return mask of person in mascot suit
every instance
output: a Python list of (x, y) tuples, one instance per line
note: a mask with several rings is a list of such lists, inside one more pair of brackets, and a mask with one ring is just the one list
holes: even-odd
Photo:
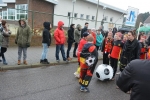
[[(87, 42), (84, 46), (80, 55), (80, 69), (81, 67), (80, 74), (79, 83), (81, 86), (80, 91), (83, 92), (89, 92), (89, 89), (87, 88), (91, 80), (95, 67), (98, 61), (98, 53), (96, 48), (94, 44), (93, 45), (93, 40), (94, 40), (93, 36), (91, 34), (87, 36)], [(93, 62), (91, 65), (88, 63), (87, 64), (87, 59), (89, 62)], [(91, 58), (94, 60), (91, 61), (90, 57)]]

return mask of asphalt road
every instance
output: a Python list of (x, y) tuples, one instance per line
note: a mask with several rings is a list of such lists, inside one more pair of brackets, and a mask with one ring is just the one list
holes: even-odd
[[(73, 63), (75, 64), (70, 64), (54, 66), (37, 68), (31, 69), (16, 70), (3, 72), (0, 72), (0, 100), (129, 100), (130, 96), (130, 95), (124, 93), (118, 89), (116, 89), (115, 81), (112, 81), (102, 82), (97, 79), (95, 75), (93, 77), (91, 82), (89, 86), (90, 92), (91, 93), (86, 93), (80, 92), (79, 88), (80, 89), (77, 78), (75, 78), (73, 74), (75, 71), (77, 67), (77, 63)], [(100, 61), (97, 63), (99, 64), (102, 62)]]

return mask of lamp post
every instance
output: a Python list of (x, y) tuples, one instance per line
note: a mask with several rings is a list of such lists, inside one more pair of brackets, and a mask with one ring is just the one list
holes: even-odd
[(74, 11), (74, 6), (76, 2), (76, 0), (72, 0), (73, 4), (72, 16), (72, 20), (71, 23), (73, 23), (73, 19)]
[(97, 26), (97, 24), (98, 12), (99, 4), (99, 0), (98, 0), (97, 7), (96, 19), (95, 24), (95, 30)]
[(103, 23), (104, 25), (104, 18), (106, 7), (107, 6), (103, 6), (103, 17), (101, 22), (102, 28), (103, 29), (104, 28)]

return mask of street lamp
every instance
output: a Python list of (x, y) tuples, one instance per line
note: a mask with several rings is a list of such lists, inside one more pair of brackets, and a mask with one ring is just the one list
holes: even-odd
[(72, 20), (71, 23), (73, 23), (73, 19), (74, 11), (74, 5), (76, 2), (76, 0), (72, 0), (73, 4), (72, 16)]
[(104, 22), (104, 18), (106, 7), (107, 6), (103, 6), (103, 17), (101, 23), (103, 29), (104, 27), (103, 26)]

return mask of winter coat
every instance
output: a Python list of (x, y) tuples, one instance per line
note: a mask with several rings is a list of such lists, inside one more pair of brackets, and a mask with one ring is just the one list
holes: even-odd
[(3, 39), (3, 36), (1, 31), (0, 33), (0, 47), (1, 47)]
[(102, 34), (98, 35), (97, 33), (96, 38), (96, 46), (101, 46), (102, 44), (103, 39), (103, 35)]
[(2, 30), (3, 29), (1, 23), (0, 26), (0, 47), (1, 47), (3, 39)]
[(74, 38), (76, 43), (80, 43), (79, 42), (81, 38), (81, 30), (78, 29), (82, 26), (79, 24), (78, 24), (74, 32)]
[(117, 86), (123, 91), (126, 93), (127, 92), (131, 90), (131, 93), (130, 100), (150, 100), (150, 72), (149, 73), (150, 69), (150, 60), (143, 60), (137, 59), (132, 61), (127, 65), (123, 71), (119, 76), (116, 82)]
[(49, 22), (45, 22), (44, 23), (43, 22), (44, 28), (42, 36), (43, 38), (42, 43), (46, 43), (49, 47), (51, 43), (51, 35), (49, 31), (50, 31), (50, 23)]
[(3, 37), (3, 38), (1, 47), (8, 48), (9, 44), (9, 38), (11, 34), (11, 31), (8, 29), (7, 33), (4, 28), (2, 33)]
[(92, 32), (91, 33), (94, 39), (93, 43), (95, 46), (96, 42), (96, 33)]
[(125, 42), (122, 52), (121, 51), (120, 61), (122, 68), (126, 66), (129, 62), (135, 59), (139, 59), (140, 57), (140, 47), (139, 43), (135, 38), (132, 42), (128, 40)]
[[(19, 47), (23, 47), (26, 48), (30, 46), (31, 39), (32, 37), (32, 33), (30, 27), (26, 24), (25, 20), (21, 19), (20, 21), (19, 19), (19, 25), (20, 25), (17, 31), (17, 33), (15, 41), (18, 45)], [(22, 27), (20, 22), (21, 20), (25, 22), (25, 26), (23, 27)]]
[(84, 27), (81, 31), (81, 39), (83, 37), (83, 33), (88, 31), (87, 27)]
[(74, 24), (70, 25), (70, 29), (68, 31), (68, 41), (66, 42), (70, 43), (73, 43), (74, 41), (74, 28), (71, 26), (75, 25)]
[(63, 44), (65, 44), (66, 39), (64, 30), (60, 27), (65, 24), (61, 21), (58, 22), (58, 27), (57, 28), (54, 32), (54, 37), (56, 45)]

